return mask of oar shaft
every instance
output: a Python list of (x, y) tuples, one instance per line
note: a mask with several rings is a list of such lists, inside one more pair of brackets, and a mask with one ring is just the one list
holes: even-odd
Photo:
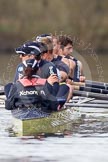
[(4, 91), (4, 86), (0, 85), (0, 95), (4, 95), (5, 94)]
[(96, 108), (107, 108), (108, 110), (108, 105), (106, 104), (107, 105), (103, 104), (105, 105), (101, 104), (92, 103), (94, 104), (86, 103), (81, 104), (73, 103), (65, 103), (65, 106), (76, 107), (84, 107), (82, 108), (86, 107), (89, 108), (87, 107)]
[(93, 88), (98, 88), (108, 90), (108, 86), (95, 83), (86, 83), (85, 81), (85, 86)]
[(82, 91), (74, 90), (73, 93), (74, 96), (81, 96), (86, 97), (90, 97), (103, 100), (108, 100), (108, 94), (101, 94), (90, 92)]
[[(92, 103), (99, 104), (108, 105), (108, 101), (106, 100), (101, 100), (96, 99), (92, 100), (88, 101), (90, 100), (87, 101), (92, 104), (94, 104)], [(79, 98), (78, 100), (76, 99), (72, 99), (72, 101), (68, 103), (72, 103), (72, 102), (76, 104), (78, 101), (79, 103)], [(82, 101), (84, 100), (83, 98)], [(85, 103), (85, 102), (84, 101), (84, 103)]]
[(100, 83), (100, 81), (98, 85), (98, 82), (92, 81), (87, 81), (87, 80), (84, 82), (72, 82), (72, 85), (79, 86), (84, 86), (94, 88), (103, 89), (108, 90), (108, 84), (106, 83)]
[(97, 88), (88, 87), (80, 86), (79, 89), (80, 91), (84, 91), (96, 93), (107, 94), (108, 94), (108, 90)]
[(88, 84), (92, 84), (97, 85), (104, 86), (108, 87), (108, 83), (100, 82), (96, 81), (86, 80), (85, 83)]
[(2, 90), (0, 90), (0, 95), (5, 95), (4, 91)]

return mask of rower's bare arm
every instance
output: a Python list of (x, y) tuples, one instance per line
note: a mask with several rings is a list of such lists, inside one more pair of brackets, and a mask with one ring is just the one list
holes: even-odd
[(76, 66), (74, 61), (70, 59), (68, 59), (69, 61), (70, 72), (69, 77), (72, 78), (74, 77), (74, 72), (75, 66)]
[(80, 68), (80, 81), (83, 82), (85, 81), (86, 77), (84, 75), (83, 67), (82, 62), (78, 60), (78, 64)]

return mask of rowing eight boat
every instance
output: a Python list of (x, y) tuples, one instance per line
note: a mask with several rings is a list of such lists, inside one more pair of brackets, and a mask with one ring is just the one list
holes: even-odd
[[(52, 114), (48, 114), (44, 117), (34, 118), (29, 118), (23, 119), (25, 118), (19, 119), (14, 117), (14, 124), (13, 129), (17, 136), (33, 136), (40, 133), (55, 133), (62, 132), (62, 133), (66, 130), (72, 130), (72, 125), (73, 123), (77, 123), (81, 118), (84, 113), (86, 112), (88, 113), (89, 112), (96, 113), (98, 107), (100, 111), (97, 112), (99, 112), (108, 110), (108, 103), (107, 98), (108, 100), (108, 94), (99, 94), (88, 92), (74, 91), (74, 95), (78, 95), (82, 97), (78, 97), (81, 98), (83, 97), (81, 96), (85, 96), (88, 100), (88, 96), (89, 97), (96, 99), (102, 99), (102, 100), (94, 100), (94, 104), (93, 101), (89, 101), (89, 103), (88, 104), (76, 102), (73, 98), (73, 103), (66, 103), (68, 104), (64, 106), (69, 107), (60, 111), (51, 113)], [(3, 95), (2, 91), (4, 90), (1, 90), (1, 95)], [(103, 108), (102, 111), (100, 108)], [(96, 103), (98, 101), (97, 105)], [(83, 113), (81, 113), (82, 111)], [(92, 107), (92, 110), (91, 109)], [(105, 109), (106, 107), (106, 110)]]
[[(83, 121), (83, 119), (84, 119), (89, 116), (89, 117), (100, 116), (100, 113), (103, 118), (106, 114), (108, 117), (108, 106), (103, 108), (102, 108), (98, 106), (98, 108), (92, 106), (90, 107), (87, 103), (84, 107), (84, 103), (80, 101), (79, 103), (77, 102), (76, 104), (70, 103), (65, 104), (66, 108), (56, 112), (54, 112), (50, 114), (45, 114), (45, 118), (44, 116), (36, 118), (21, 118), (19, 119), (14, 117), (14, 125), (13, 129), (17, 137), (18, 136), (34, 136), (37, 134), (45, 133), (46, 134), (52, 134), (60, 132), (63, 133), (68, 130), (68, 131), (72, 131), (73, 127), (73, 124), (79, 123), (80, 125)], [(93, 105), (94, 104), (89, 104), (91, 105)]]
[(78, 123), (79, 120), (81, 120), (81, 114), (77, 111), (79, 110), (75, 110), (72, 108), (67, 108), (57, 112), (54, 112), (50, 114), (46, 117), (34, 118), (20, 119), (14, 118), (14, 122), (13, 131), (15, 132), (16, 136), (35, 136), (37, 134), (44, 133), (49, 134), (61, 132), (62, 133), (66, 131), (67, 130), (71, 131), (72, 129), (72, 124), (74, 123)]

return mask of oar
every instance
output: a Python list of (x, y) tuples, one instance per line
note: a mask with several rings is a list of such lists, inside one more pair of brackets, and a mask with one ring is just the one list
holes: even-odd
[[(89, 103), (93, 104), (91, 103), (100, 104), (108, 105), (108, 101), (107, 100), (103, 100), (93, 99), (95, 100), (90, 100)], [(79, 99), (73, 99), (68, 102), (70, 103), (78, 103)], [(82, 100), (84, 100), (83, 98)], [(84, 98), (85, 98), (85, 97), (84, 96)]]
[(86, 84), (93, 84), (97, 85), (104, 86), (108, 87), (108, 83), (100, 82), (96, 81), (86, 80), (86, 82), (85, 80)]
[(4, 86), (2, 85), (0, 85), (0, 95), (4, 95)]
[(74, 86), (75, 91), (76, 90), (89, 92), (98, 93), (104, 94), (108, 94), (108, 90), (97, 88), (90, 87), (82, 86)]
[(74, 90), (73, 93), (74, 96), (78, 96), (89, 97), (97, 99), (106, 100), (108, 100), (108, 94), (101, 94), (90, 92), (82, 91)]
[(5, 98), (0, 98), (0, 100), (5, 101)]
[(108, 90), (108, 83), (105, 83), (93, 81), (86, 80), (85, 82), (85, 86), (96, 88), (98, 88)]
[(104, 104), (100, 104), (92, 103), (94, 104), (86, 103), (82, 104), (84, 103), (80, 104), (76, 103), (65, 103), (65, 106), (74, 107), (85, 107), (90, 108), (88, 107), (93, 108), (108, 108), (108, 105), (104, 105), (106, 104), (102, 105)]
[(108, 90), (108, 83), (101, 82), (91, 81), (87, 80), (84, 82), (72, 82), (73, 85), (85, 86), (93, 88), (98, 88)]
[(4, 95), (5, 94), (4, 90), (0, 90), (0, 95)]
[(80, 104), (86, 103), (92, 101), (96, 99), (94, 98), (85, 98), (83, 99), (76, 102), (78, 103), (75, 103), (75, 105)]

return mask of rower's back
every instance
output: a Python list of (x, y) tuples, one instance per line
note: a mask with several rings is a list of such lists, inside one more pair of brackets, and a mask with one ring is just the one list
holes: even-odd
[(12, 110), (15, 115), (14, 111), (15, 112), (17, 110), (21, 110), (19, 111), (30, 108), (29, 109), (34, 107), (40, 109), (45, 112), (47, 112), (56, 111), (58, 106), (58, 102), (57, 102), (55, 90), (53, 88), (53, 83), (57, 82), (57, 77), (55, 76), (50, 76), (47, 80), (45, 79), (39, 78), (39, 77), (35, 75), (37, 71), (39, 66), (37, 61), (33, 59), (30, 59), (25, 61), (23, 63), (25, 67), (24, 70), (24, 74), (23, 78), (19, 79), (15, 84), (11, 85), (11, 88), (6, 100), (5, 104), (5, 108), (9, 110)]

